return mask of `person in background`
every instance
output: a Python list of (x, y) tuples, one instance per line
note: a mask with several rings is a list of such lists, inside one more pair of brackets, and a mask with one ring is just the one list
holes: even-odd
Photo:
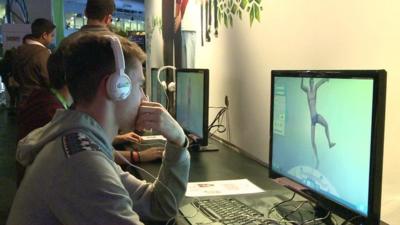
[(85, 11), (85, 15), (87, 18), (87, 25), (82, 26), (80, 30), (70, 35), (62, 40), (59, 47), (62, 50), (69, 45), (69, 44), (83, 35), (93, 32), (98, 33), (96, 32), (108, 33), (113, 34), (110, 28), (112, 21), (112, 15), (116, 8), (114, 0), (88, 0), (86, 4)]
[(47, 68), (47, 61), (50, 55), (50, 51), (47, 47), (53, 40), (55, 33), (55, 25), (50, 21), (43, 18), (39, 18), (34, 21), (31, 26), (32, 33), (29, 42), (18, 47), (13, 62), (13, 76), (20, 86), (19, 89), (21, 100), (22, 101), (28, 97), (33, 90), (47, 87), (49, 83)]
[[(12, 48), (7, 50), (6, 51), (4, 55), (4, 56), (0, 62), (0, 74), (4, 83), (6, 87), (6, 89), (10, 97), (9, 106), (9, 115), (15, 115), (15, 110), (19, 103), (19, 86), (18, 82), (16, 82), (14, 77), (12, 74), (12, 67), (16, 52), (16, 48)], [(23, 41), (22, 42), (23, 44), (27, 44), (31, 43), (32, 35), (28, 34), (23, 37)]]
[(35, 129), (43, 126), (51, 120), (57, 109), (67, 109), (72, 103), (72, 97), (70, 96), (64, 75), (58, 71), (63, 62), (61, 61), (60, 52), (56, 52), (49, 57), (47, 64), (47, 69), (49, 73), (49, 85), (39, 88), (33, 90), (29, 96), (20, 104), (17, 116), (18, 133), (17, 140), (20, 140)]
[[(187, 149), (188, 141), (182, 128), (160, 104), (144, 101), (145, 96), (142, 87), (144, 80), (142, 64), (146, 56), (139, 46), (126, 40), (122, 40), (123, 55), (115, 49), (117, 38), (97, 35), (88, 35), (79, 39), (71, 47), (65, 61), (68, 86), (76, 108), (57, 112), (49, 124), (32, 132), (18, 144), (17, 159), (24, 165), (29, 166), (16, 195), (6, 224), (143, 224), (142, 221), (166, 221), (174, 217), (178, 212), (178, 206), (185, 193), (190, 169), (190, 156)], [(112, 140), (119, 130), (136, 130), (153, 129), (162, 134), (168, 140), (157, 180), (153, 183), (147, 183), (121, 170), (113, 160)], [(115, 75), (116, 69), (115, 57), (125, 57), (125, 69), (118, 72), (126, 71), (127, 75)], [(123, 89), (125, 98), (121, 99), (106, 88), (109, 84)], [(116, 78), (120, 78), (118, 82), (114, 83)]]
[[(149, 162), (154, 160), (161, 159), (164, 151), (164, 146), (155, 147), (157, 146), (151, 147), (147, 147), (139, 148), (144, 150), (139, 150), (138, 146), (142, 145), (142, 137), (134, 132), (123, 132), (118, 135), (114, 137), (112, 144), (115, 150), (116, 150), (121, 154), (114, 154), (115, 158), (115, 162), (121, 165), (127, 165), (126, 161), (127, 159), (130, 163), (134, 163)], [(121, 158), (122, 155), (126, 160), (125, 160)]]
[(18, 84), (15, 80), (12, 75), (12, 68), (13, 60), (15, 56), (16, 48), (12, 48), (7, 50), (6, 51), (4, 55), (4, 56), (0, 62), (0, 74), (2, 78), (3, 83), (5, 84), (5, 87), (10, 97), (9, 106), (9, 110), (10, 108), (9, 114), (14, 115), (15, 115), (15, 110), (18, 103), (19, 96), (18, 93), (18, 89), (19, 85)]
[[(200, 6), (197, 0), (175, 0), (175, 29), (174, 27), (175, 34), (174, 45), (175, 43), (175, 59), (177, 66), (181, 66), (183, 68), (195, 68), (196, 48), (196, 42), (197, 38), (196, 34), (196, 30), (198, 26), (198, 18), (201, 16), (199, 11)], [(210, 26), (207, 27), (209, 28), (206, 32), (210, 37)], [(210, 0), (208, 4), (213, 4)]]

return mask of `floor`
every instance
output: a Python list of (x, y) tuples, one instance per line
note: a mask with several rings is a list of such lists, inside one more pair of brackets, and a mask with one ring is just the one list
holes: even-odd
[(0, 225), (5, 224), (16, 190), (15, 160), (16, 138), (16, 120), (15, 115), (9, 115), (8, 110), (1, 106), (0, 107)]

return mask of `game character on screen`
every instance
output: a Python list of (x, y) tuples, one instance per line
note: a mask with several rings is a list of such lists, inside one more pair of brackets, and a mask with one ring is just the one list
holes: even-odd
[(319, 162), (317, 148), (315, 141), (315, 129), (317, 122), (325, 128), (325, 133), (328, 141), (329, 147), (330, 148), (334, 147), (337, 144), (333, 142), (330, 140), (329, 128), (328, 124), (324, 117), (317, 112), (316, 105), (317, 91), (320, 86), (326, 82), (330, 80), (325, 78), (320, 80), (314, 85), (314, 78), (310, 78), (309, 81), (309, 87), (307, 88), (304, 84), (303, 78), (302, 77), (301, 84), (301, 88), (307, 95), (308, 104), (310, 112), (311, 120), (311, 140), (314, 153), (316, 160), (316, 168), (320, 167), (319, 166)]

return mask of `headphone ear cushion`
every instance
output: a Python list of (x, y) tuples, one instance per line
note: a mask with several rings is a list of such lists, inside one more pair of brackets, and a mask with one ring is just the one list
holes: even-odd
[(162, 80), (161, 85), (164, 91), (167, 90), (167, 85), (165, 81), (163, 81)]
[(168, 85), (168, 90), (171, 92), (175, 92), (176, 90), (176, 86), (175, 82), (170, 82)]
[(119, 74), (120, 73), (113, 73), (109, 78), (106, 85), (107, 87), (107, 91), (110, 98), (115, 101), (119, 101), (124, 100), (129, 96), (131, 92), (132, 86), (131, 80), (127, 74), (123, 73)]

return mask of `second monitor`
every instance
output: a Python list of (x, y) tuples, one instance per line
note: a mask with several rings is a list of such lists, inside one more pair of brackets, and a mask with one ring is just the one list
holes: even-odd
[(188, 135), (193, 141), (198, 150), (217, 150), (216, 148), (208, 145), (208, 115), (209, 93), (209, 69), (176, 69), (176, 119)]

